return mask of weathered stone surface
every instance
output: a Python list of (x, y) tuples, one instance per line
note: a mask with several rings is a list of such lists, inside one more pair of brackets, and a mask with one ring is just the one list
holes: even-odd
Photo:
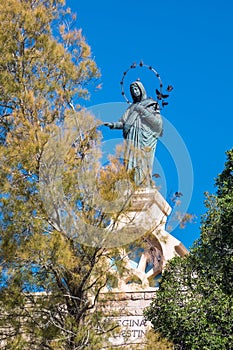
[(145, 292), (144, 297), (145, 300), (151, 300), (155, 297), (156, 293), (154, 292)]
[(140, 293), (136, 292), (137, 293), (131, 293), (131, 299), (134, 300), (139, 300), (144, 299), (144, 292)]
[(130, 224), (133, 231), (135, 226), (131, 225), (132, 220), (137, 227), (143, 227), (144, 231), (150, 230), (150, 245), (157, 260), (151, 264), (151, 260), (143, 249), (138, 249), (137, 259), (133, 260), (132, 250), (128, 253), (123, 250), (122, 257), (125, 263), (125, 268), (127, 272), (120, 280), (117, 288), (112, 289), (110, 294), (108, 290), (104, 291), (109, 298), (108, 305), (110, 311), (118, 311), (117, 319), (121, 327), (121, 331), (119, 336), (110, 340), (115, 345), (120, 345), (124, 344), (127, 349), (127, 344), (131, 344), (129, 348), (131, 349), (132, 344), (141, 343), (143, 339), (146, 329), (151, 325), (143, 319), (143, 310), (150, 305), (151, 301), (155, 297), (158, 283), (156, 279), (163, 270), (168, 260), (176, 256), (183, 256), (188, 253), (187, 249), (174, 237), (164, 230), (167, 217), (171, 211), (170, 206), (156, 189), (148, 188), (144, 188), (138, 190), (132, 197), (131, 206), (131, 210), (125, 215), (120, 216), (118, 226), (123, 227)]

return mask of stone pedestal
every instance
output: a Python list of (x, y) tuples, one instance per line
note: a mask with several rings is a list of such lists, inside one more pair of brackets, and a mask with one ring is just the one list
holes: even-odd
[[(145, 307), (149, 306), (159, 286), (159, 279), (167, 261), (175, 256), (183, 256), (189, 252), (178, 239), (174, 237), (165, 230), (165, 226), (167, 218), (171, 211), (171, 208), (162, 196), (156, 189), (144, 188), (132, 195), (129, 210), (125, 213), (120, 215), (115, 225), (116, 233), (125, 231), (128, 236), (125, 240), (131, 242), (127, 248), (122, 248), (121, 253), (121, 257), (125, 264), (125, 272), (122, 277), (118, 279), (118, 285), (111, 289), (105, 288), (101, 296), (109, 310), (116, 310), (120, 313), (117, 319), (121, 327), (121, 331), (119, 335), (111, 340), (115, 345), (125, 344), (132, 348), (132, 344), (136, 344), (142, 342), (147, 328), (151, 326), (143, 319), (143, 311)], [(136, 238), (138, 243), (134, 244), (132, 237)]]

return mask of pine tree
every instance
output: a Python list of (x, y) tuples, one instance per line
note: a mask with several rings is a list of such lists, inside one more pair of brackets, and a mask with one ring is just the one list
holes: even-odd
[[(99, 349), (108, 337), (107, 333), (112, 327), (111, 323), (106, 321), (101, 310), (96, 305), (99, 293), (111, 277), (106, 257), (106, 250), (95, 243), (91, 246), (85, 245), (74, 235), (71, 224), (64, 225), (65, 214), (60, 213), (55, 217), (58, 202), (53, 203), (53, 199), (59, 200), (59, 184), (62, 184), (62, 194), (68, 207), (79, 206), (80, 221), (76, 227), (76, 234), (80, 235), (85, 227), (93, 227), (91, 234), (94, 242), (96, 227), (104, 227), (106, 218), (99, 214), (92, 202), (92, 188), (95, 184), (95, 173), (98, 166), (98, 144), (101, 136), (96, 130), (97, 122), (81, 108), (81, 98), (88, 98), (87, 84), (100, 75), (81, 30), (72, 29), (74, 18), (69, 9), (65, 8), (63, 0), (5, 0), (0, 2), (0, 160), (0, 209), (0, 264), (1, 269), (0, 292), (0, 339), (1, 349)], [(79, 136), (74, 137), (72, 128), (65, 130), (66, 125), (72, 125), (75, 123)], [(57, 185), (54, 198), (51, 192), (53, 184)], [(46, 174), (52, 177), (52, 181), (46, 182)], [(62, 155), (62, 167), (58, 172), (59, 162)], [(47, 173), (43, 171), (43, 166), (47, 166)], [(51, 205), (46, 207), (45, 201)], [(86, 181), (80, 184), (80, 179)]]

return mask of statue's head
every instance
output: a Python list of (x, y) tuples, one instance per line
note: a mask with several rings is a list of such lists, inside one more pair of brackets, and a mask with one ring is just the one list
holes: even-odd
[(147, 98), (145, 89), (143, 85), (140, 81), (136, 81), (130, 84), (130, 89), (131, 95), (133, 99), (133, 102), (139, 102)]

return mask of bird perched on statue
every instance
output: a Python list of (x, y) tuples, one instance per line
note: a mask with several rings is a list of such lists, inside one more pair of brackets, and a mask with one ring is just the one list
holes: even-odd
[(156, 90), (156, 94), (158, 99), (160, 100), (168, 98), (170, 96), (167, 94), (162, 94), (157, 88)]
[(167, 90), (169, 92), (173, 90), (173, 86), (172, 85), (168, 85)]

